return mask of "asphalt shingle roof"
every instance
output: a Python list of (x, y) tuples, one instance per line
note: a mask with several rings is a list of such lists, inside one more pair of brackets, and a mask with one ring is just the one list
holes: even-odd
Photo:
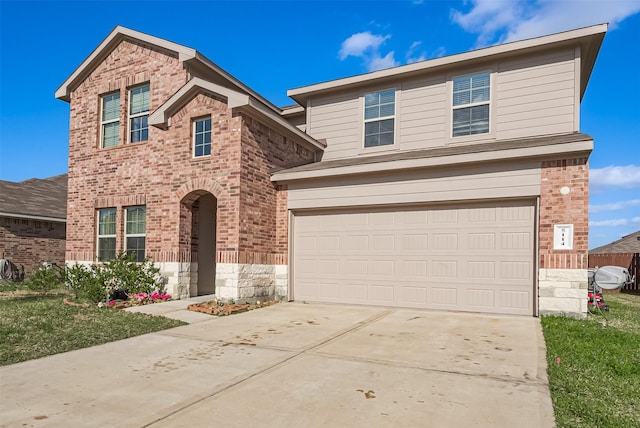
[(640, 253), (640, 231), (636, 231), (617, 240), (605, 245), (596, 248), (588, 251), (591, 254), (603, 254), (626, 253)]
[(0, 180), (0, 213), (7, 214), (12, 214), (16, 216), (25, 215), (57, 218), (66, 220), (67, 191), (67, 174), (62, 174), (57, 176), (41, 179), (34, 178), (19, 182), (15, 182)]

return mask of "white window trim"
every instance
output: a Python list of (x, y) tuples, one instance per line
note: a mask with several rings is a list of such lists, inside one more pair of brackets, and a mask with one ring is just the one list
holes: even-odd
[[(147, 212), (146, 209), (146, 205), (137, 205), (135, 206), (131, 206), (125, 207), (124, 224), (124, 252), (126, 253), (128, 252), (127, 243), (127, 238), (132, 237), (145, 237), (145, 257), (146, 255), (147, 246), (146, 243), (146, 216)], [(127, 233), (128, 213), (130, 209), (135, 209), (138, 208), (145, 208), (145, 233), (139, 234), (141, 233)]]
[(100, 212), (106, 210), (115, 210), (116, 219), (115, 223), (116, 227), (115, 229), (117, 233), (117, 222), (118, 224), (117, 215), (117, 208), (113, 207), (106, 207), (104, 208), (100, 208), (96, 210), (96, 250), (95, 257), (98, 262), (106, 262), (99, 259), (100, 249), (100, 239), (108, 238), (112, 238), (116, 240), (116, 250), (114, 256), (117, 256), (117, 239), (116, 234), (100, 235)]
[[(393, 149), (397, 147), (398, 125), (397, 115), (398, 103), (398, 87), (390, 87), (376, 90), (369, 90), (361, 93), (360, 98), (361, 111), (360, 116), (362, 120), (361, 133), (361, 148), (364, 152), (368, 153)], [(365, 119), (366, 105), (365, 99), (367, 95), (386, 91), (394, 91), (394, 114), (390, 116), (385, 116), (372, 119)], [(386, 120), (388, 119), (394, 119), (393, 144), (379, 146), (365, 147), (366, 128), (366, 124), (377, 121)]]
[[(146, 83), (142, 84), (131, 87), (128, 91), (127, 106), (128, 119), (127, 122), (127, 143), (131, 144), (132, 123), (132, 119), (145, 116), (149, 116), (150, 112), (150, 105), (149, 105), (147, 110), (136, 114), (131, 114), (131, 108), (132, 90), (147, 86), (149, 87), (149, 95), (151, 94), (151, 90), (150, 83)], [(147, 140), (144, 140), (136, 142), (133, 144), (142, 143), (148, 141), (148, 137)], [(149, 127), (147, 123), (147, 132), (149, 132)], [(150, 99), (148, 103), (150, 104)]]
[[(487, 140), (495, 139), (495, 129), (494, 125), (495, 117), (495, 104), (494, 99), (496, 95), (495, 87), (496, 75), (495, 67), (482, 69), (463, 74), (451, 74), (447, 75), (447, 104), (449, 109), (448, 120), (446, 131), (447, 139), (449, 143), (463, 143), (472, 141)], [(484, 73), (489, 73), (490, 79), (490, 88), (489, 101), (467, 104), (460, 106), (453, 106), (453, 79), (460, 78), (481, 74)], [(487, 133), (458, 136), (453, 137), (453, 115), (454, 109), (466, 108), (484, 104), (489, 104), (489, 129)]]
[[(209, 158), (211, 155), (211, 150), (213, 143), (212, 139), (213, 133), (213, 123), (211, 114), (205, 116), (197, 117), (192, 119), (192, 145), (191, 143), (192, 149), (192, 158), (194, 159)], [(211, 128), (209, 131), (211, 137), (210, 146), (210, 153), (207, 155), (196, 156), (196, 123), (199, 121), (207, 120), (208, 118), (211, 122)]]
[[(120, 114), (118, 114), (117, 118), (109, 120), (103, 120), (104, 106), (104, 99), (107, 97), (118, 94), (120, 98), (118, 103), (120, 107), (121, 97), (119, 91), (112, 91), (114, 92), (107, 93), (100, 95), (100, 110), (99, 114), (100, 122), (100, 127), (99, 148), (109, 148), (116, 147), (119, 145), (111, 146), (104, 146), (104, 125), (115, 123), (120, 123)], [(118, 137), (119, 142), (120, 128), (119, 126)]]

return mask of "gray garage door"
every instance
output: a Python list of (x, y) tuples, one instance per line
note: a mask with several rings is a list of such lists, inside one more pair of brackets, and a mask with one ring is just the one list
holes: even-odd
[(513, 202), (463, 205), (456, 206), (332, 211), (295, 214), (293, 228), (293, 299), (300, 301), (332, 302), (527, 315), (533, 315), (534, 291), (534, 207), (531, 202)]

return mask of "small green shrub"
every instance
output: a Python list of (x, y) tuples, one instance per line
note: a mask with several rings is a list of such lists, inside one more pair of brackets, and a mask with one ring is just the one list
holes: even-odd
[(37, 270), (29, 280), (25, 281), (25, 284), (29, 290), (46, 292), (61, 287), (64, 281), (64, 270), (54, 266), (52, 267), (44, 267)]
[(147, 259), (140, 263), (135, 262), (135, 255), (129, 255), (121, 252), (116, 258), (102, 265), (92, 265), (88, 267), (78, 264), (66, 269), (66, 284), (70, 291), (76, 294), (78, 298), (95, 302), (99, 302), (113, 298), (125, 298), (131, 294), (160, 292), (164, 293), (165, 289), (158, 269)]
[(70, 292), (74, 293), (80, 299), (95, 302), (99, 302), (105, 300), (107, 296), (100, 273), (100, 266), (93, 265), (89, 267), (77, 263), (66, 269), (65, 280), (66, 285)]

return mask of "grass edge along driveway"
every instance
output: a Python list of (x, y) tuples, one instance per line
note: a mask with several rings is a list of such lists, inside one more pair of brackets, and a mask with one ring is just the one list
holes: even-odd
[(10, 298), (0, 300), (0, 366), (7, 365), (69, 351), (88, 347), (179, 326), (187, 324), (181, 321), (160, 317), (94, 306), (86, 308), (66, 305), (62, 302), (63, 296), (33, 296)]
[(640, 427), (640, 295), (607, 293), (603, 296), (612, 309), (602, 314), (589, 314), (586, 320), (555, 317), (542, 317), (542, 324), (547, 350), (548, 376), (556, 421), (558, 428), (571, 427), (618, 427), (623, 428)]

